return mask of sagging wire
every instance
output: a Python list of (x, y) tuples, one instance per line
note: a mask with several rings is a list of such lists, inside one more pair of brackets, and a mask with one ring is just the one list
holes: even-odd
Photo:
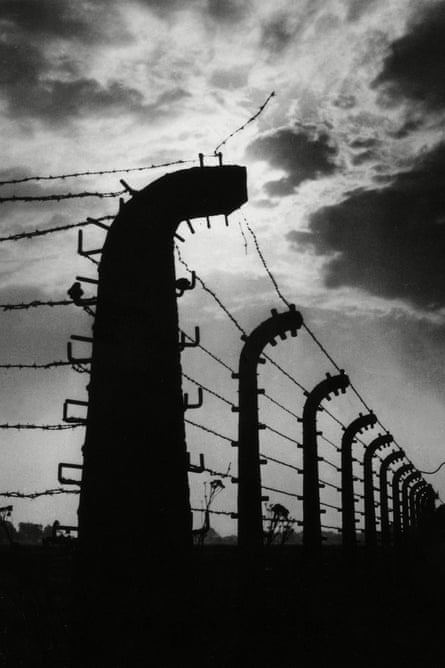
[(269, 267), (266, 261), (259, 244), (257, 237), (255, 233), (251, 227), (244, 214), (242, 214), (245, 224), (251, 235), (253, 239), (255, 247), (257, 251), (259, 257), (279, 297), (288, 309), (290, 304), (284, 296), (280, 290), (278, 284)]
[(238, 218), (238, 223), (241, 234), (243, 239), (245, 252), (246, 256), (248, 253), (248, 243), (247, 238), (243, 229), (240, 218), (239, 220)]
[(206, 426), (199, 423), (193, 421), (185, 417), (184, 421), (188, 424), (213, 435), (231, 443), (234, 442), (234, 439), (220, 433)]
[[(254, 241), (254, 244), (261, 262), (273, 285), (279, 297), (286, 306), (289, 307), (289, 303), (280, 290), (277, 282), (265, 259), (255, 233), (243, 213), (242, 214), (246, 225)], [(321, 342), (318, 338), (305, 322), (303, 322), (303, 327), (312, 339), (334, 367), (339, 372), (342, 370), (325, 346)], [(367, 411), (371, 413), (371, 409), (361, 394), (352, 382), (350, 382), (350, 387), (352, 391), (356, 396)], [(328, 410), (324, 409), (326, 413), (340, 425), (344, 428), (346, 426)], [(404, 454), (408, 462), (412, 463), (399, 443), (394, 438), (394, 443)], [(386, 427), (379, 418), (377, 422), (386, 433), (390, 433)], [(364, 441), (359, 441), (365, 446)]]
[[(200, 277), (195, 273), (196, 279), (200, 284), (205, 291), (212, 296), (212, 297), (239, 331), (244, 335), (246, 335), (246, 332), (237, 320), (233, 315), (227, 308), (212, 289), (208, 287), (201, 277)], [(191, 269), (187, 262), (183, 258), (181, 252), (177, 244), (175, 246), (179, 262), (186, 268), (189, 273), (193, 273)]]
[(299, 448), (303, 447), (302, 446), (298, 441), (265, 423), (263, 423), (263, 426), (268, 430), (284, 439), (285, 439), (294, 444)]
[(199, 387), (222, 401), (228, 405), (234, 408), (234, 404), (229, 400), (220, 394), (212, 390), (190, 376), (183, 371), (182, 376)]

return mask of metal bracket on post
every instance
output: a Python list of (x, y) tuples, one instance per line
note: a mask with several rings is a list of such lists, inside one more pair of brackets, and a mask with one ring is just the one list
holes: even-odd
[(63, 469), (66, 468), (81, 470), (83, 469), (83, 465), (79, 464), (75, 464), (60, 462), (58, 466), (58, 481), (60, 484), (71, 485), (76, 485), (81, 486), (81, 482), (82, 481), (63, 477)]
[(82, 257), (86, 257), (87, 260), (91, 260), (95, 264), (100, 264), (90, 256), (94, 255), (98, 255), (102, 252), (102, 248), (94, 248), (88, 251), (84, 249), (83, 244), (83, 230), (79, 230), (77, 233), (77, 254)]
[[(85, 364), (91, 362), (91, 357), (85, 358), (78, 358), (74, 357), (73, 352), (72, 341), (67, 341), (67, 353), (68, 361), (74, 364)], [(77, 335), (71, 335), (71, 339), (74, 341), (79, 341), (83, 342), (92, 343), (93, 339), (90, 337), (81, 336)]]
[(197, 402), (193, 403), (189, 402), (189, 397), (188, 393), (184, 393), (183, 398), (184, 407), (184, 411), (185, 411), (189, 409), (197, 409), (203, 406), (203, 391), (201, 387), (198, 387), (198, 398)]
[(182, 297), (185, 291), (193, 290), (196, 286), (196, 272), (192, 270), (191, 275), (191, 280), (185, 278), (181, 278), (177, 279), (175, 283), (176, 291), (176, 297)]
[(198, 347), (200, 343), (200, 329), (197, 325), (195, 328), (195, 335), (194, 340), (188, 340), (189, 338), (182, 331), (180, 337), (179, 347), (181, 351), (188, 347), (192, 348), (193, 347)]
[(90, 278), (91, 277), (76, 276), (76, 279), (77, 281), (86, 283), (98, 285), (99, 281), (98, 279)]
[(66, 399), (64, 403), (63, 408), (63, 421), (67, 423), (71, 423), (86, 424), (86, 418), (82, 418), (74, 416), (69, 416), (69, 405), (82, 406), (88, 406), (88, 401), (83, 401), (70, 399)]
[(201, 452), (199, 455), (199, 465), (195, 465), (191, 463), (191, 459), (190, 454), (191, 453), (187, 452), (187, 468), (189, 472), (200, 473), (201, 473), (205, 471), (205, 463), (204, 456)]

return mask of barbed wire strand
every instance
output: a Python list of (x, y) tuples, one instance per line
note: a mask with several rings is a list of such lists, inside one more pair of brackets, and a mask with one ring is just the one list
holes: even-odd
[[(254, 244), (261, 262), (269, 277), (279, 297), (286, 306), (289, 307), (289, 303), (280, 290), (277, 282), (266, 261), (255, 233), (243, 213), (242, 215), (245, 223), (254, 241)], [(319, 348), (324, 354), (337, 371), (341, 372), (342, 370), (333, 357), (315, 334), (304, 321), (302, 326)], [(350, 386), (351, 390), (356, 396), (367, 411), (371, 413), (371, 409), (363, 397), (354, 384), (350, 380)], [(327, 415), (328, 415), (341, 426), (344, 428), (346, 426), (328, 410), (324, 409)], [(400, 444), (394, 438), (394, 443), (404, 454), (406, 459), (411, 463), (411, 461)], [(377, 422), (386, 433), (390, 432), (377, 416)], [(361, 441), (363, 445), (367, 446)]]
[[(196, 279), (207, 293), (211, 295), (212, 297), (238, 330), (245, 336), (247, 335), (244, 329), (237, 320), (212, 289), (207, 286), (204, 281), (200, 278), (196, 272), (195, 273)], [(276, 368), (300, 389), (304, 392), (308, 390), (268, 355), (263, 353), (263, 357), (266, 359)], [(183, 266), (192, 274), (192, 270), (188, 264), (183, 258), (180, 250), (177, 245), (176, 247), (178, 259)]]
[(28, 239), (40, 236), (44, 236), (50, 234), (91, 225), (98, 222), (102, 222), (106, 220), (112, 220), (116, 216), (107, 215), (94, 219), (92, 218), (82, 221), (65, 225), (48, 228), (38, 229), (28, 232), (24, 232), (1, 237), (0, 238), (0, 243), (11, 241), (18, 241), (24, 239)]
[(238, 223), (241, 235), (242, 235), (245, 252), (246, 256), (248, 253), (248, 241), (242, 225), (241, 219), (238, 219)]
[(16, 195), (5, 197), (0, 197), (0, 204), (11, 202), (30, 202), (57, 201), (72, 199), (93, 197), (102, 198), (115, 198), (123, 195), (128, 192), (125, 190), (110, 192), (93, 192), (87, 191), (75, 193), (66, 193), (35, 196), (24, 195), (16, 196)]
[(438, 466), (438, 467), (432, 471), (426, 471), (418, 469), (418, 472), (422, 474), (429, 475), (433, 475), (437, 473), (444, 465), (445, 467), (445, 461)]
[(78, 495), (80, 492), (80, 490), (70, 490), (62, 488), (56, 488), (37, 492), (27, 493), (16, 491), (0, 492), (0, 497), (4, 497), (24, 499), (28, 499), (33, 500), (45, 496), (53, 496), (63, 494), (74, 494)]
[(234, 403), (229, 400), (225, 397), (213, 390), (204, 385), (203, 384), (187, 374), (183, 371), (182, 376), (194, 384), (222, 401), (228, 405), (234, 408)]
[(49, 430), (47, 431), (55, 430), (59, 431), (64, 430), (70, 430), (85, 426), (82, 424), (78, 423), (66, 425), (60, 424), (13, 424), (5, 423), (0, 425), (0, 429), (9, 430)]
[(138, 167), (103, 170), (78, 172), (63, 174), (25, 177), (0, 181), (0, 186), (18, 184), (33, 181), (46, 181), (71, 178), (75, 178), (85, 176), (92, 176), (113, 174), (124, 173), (139, 172), (182, 164), (196, 163), (197, 159), (189, 159), (187, 160), (179, 160), (156, 164)]
[(271, 99), (275, 96), (275, 92), (273, 90), (269, 95), (265, 101), (259, 108), (256, 113), (249, 118), (246, 122), (230, 134), (222, 141), (216, 146), (214, 150), (214, 154), (216, 155), (219, 149), (223, 146), (234, 136), (242, 131), (250, 124), (256, 120), (264, 110)]
[(8, 363), (0, 364), (0, 369), (49, 369), (67, 366), (74, 366), (73, 362), (60, 360), (46, 363)]
[(235, 441), (234, 439), (222, 434), (219, 432), (199, 423), (193, 421), (185, 417), (184, 421), (188, 424), (213, 435), (231, 443)]
[(47, 301), (35, 300), (31, 302), (23, 303), (18, 303), (0, 304), (0, 309), (5, 311), (20, 310), (24, 310), (32, 308), (45, 307), (55, 307), (72, 305), (79, 306), (84, 306), (87, 304), (95, 304), (97, 300), (93, 299), (86, 300), (79, 301), (67, 300), (49, 300)]
[[(201, 277), (195, 273), (196, 279), (200, 284), (205, 291), (212, 296), (212, 297), (239, 331), (244, 335), (246, 335), (246, 332), (237, 320), (233, 315), (227, 308), (212, 289), (208, 287)], [(177, 244), (175, 246), (179, 262), (186, 268), (189, 273), (192, 273), (192, 270), (188, 264), (183, 258), (180, 250)]]
[(290, 304), (284, 296), (280, 290), (278, 284), (267, 263), (260, 247), (256, 234), (252, 228), (243, 213), (242, 215), (247, 228), (253, 239), (256, 250), (265, 270), (269, 277), (274, 287), (277, 294), (286, 307), (289, 308)]
[[(234, 369), (223, 360), (201, 344), (198, 344), (198, 348), (202, 349), (205, 353), (233, 375), (235, 373)], [(277, 406), (290, 415), (299, 422), (301, 421), (301, 417), (286, 407), (274, 398), (269, 393), (265, 392), (261, 396), (265, 397), (269, 401)], [(284, 374), (297, 385), (300, 389), (304, 390), (303, 386), (300, 384), (274, 361), (270, 358), (267, 359), (274, 365)], [(182, 330), (179, 331), (192, 342), (193, 337)], [(208, 389), (203, 386), (201, 385), (202, 389)], [(224, 401), (228, 402), (230, 401), (224, 398)]]

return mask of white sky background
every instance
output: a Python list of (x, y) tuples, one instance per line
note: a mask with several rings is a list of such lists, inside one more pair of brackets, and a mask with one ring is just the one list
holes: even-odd
[[(24, 176), (139, 166), (179, 159), (196, 159), (198, 152), (211, 153), (218, 143), (250, 117), (273, 90), (277, 93), (259, 118), (224, 146), (224, 162), (248, 166), (249, 203), (243, 208), (284, 295), (301, 309), (309, 324), (419, 469), (431, 469), (445, 459), (443, 397), (445, 378), (441, 366), (445, 346), (443, 257), (445, 200), (441, 193), (445, 163), (441, 128), (445, 103), (443, 76), (445, 7), (443, 2), (347, 0), (267, 2), (263, 0), (132, 1), (0, 0), (0, 131), (3, 139), (0, 180)], [(247, 332), (282, 305), (264, 271), (240, 213), (234, 213), (229, 230), (216, 218), (210, 232), (198, 221), (194, 237), (181, 225), (183, 256), (231, 310)], [(33, 240), (0, 244), (0, 303), (64, 298), (77, 273), (93, 277), (94, 266), (76, 255), (76, 232), (70, 231)], [(81, 462), (82, 429), (71, 432), (2, 432), (0, 490), (34, 491), (57, 486), (57, 462)], [(66, 358), (66, 342), (72, 333), (88, 335), (92, 319), (72, 307), (1, 313), (0, 362), (44, 362)], [(48, 371), (1, 371), (1, 422), (60, 423), (64, 397), (86, 399), (85, 378), (67, 369)], [(0, 205), (1, 234), (76, 222), (85, 217), (116, 213), (117, 200), (85, 200)], [(239, 334), (208, 295), (198, 288), (180, 299), (181, 326), (188, 331), (200, 324), (203, 344), (235, 368), (241, 345)], [(332, 367), (303, 331), (296, 340), (280, 343), (270, 354), (309, 389)], [(69, 496), (14, 502), (14, 521), (76, 523), (76, 501)], [(1, 187), (0, 196), (93, 190), (120, 191), (120, 174)], [(225, 371), (195, 349), (184, 352), (184, 370), (236, 403), (236, 384)], [(235, 450), (191, 427), (187, 436), (193, 462), (204, 451), (208, 467), (236, 471)], [(187, 417), (236, 438), (236, 417), (226, 405), (206, 395), (203, 409), (187, 412)], [(302, 394), (282, 376), (265, 366), (260, 385), (290, 409), (301, 414)], [(269, 432), (261, 432), (263, 451), (299, 465), (302, 451)], [(260, 418), (300, 441), (301, 425), (264, 401)], [(302, 480), (270, 463), (263, 470), (263, 484), (300, 493)], [(350, 391), (329, 406), (347, 424), (364, 408)], [(134, 188), (141, 188), (166, 170), (122, 175)], [(228, 484), (214, 508), (235, 510), (235, 486)], [(193, 505), (200, 506), (205, 476), (191, 474)], [(291, 498), (271, 494), (271, 500), (286, 504), (299, 519), (302, 507)], [(331, 421), (321, 419), (326, 436), (339, 440), (340, 432)], [(215, 520), (214, 527), (225, 534), (235, 529), (230, 520)], [(340, 477), (323, 463), (320, 476), (335, 483)], [(445, 486), (445, 469), (431, 479), (440, 493)], [(323, 490), (323, 499), (335, 505), (339, 500), (334, 491)], [(336, 451), (321, 445), (321, 454), (339, 462)], [(338, 512), (328, 511), (325, 523), (338, 525)], [(85, 243), (95, 243), (97, 235), (88, 229)], [(196, 389), (185, 381), (184, 388), (194, 398)], [(246, 254), (240, 221), (248, 241)]]

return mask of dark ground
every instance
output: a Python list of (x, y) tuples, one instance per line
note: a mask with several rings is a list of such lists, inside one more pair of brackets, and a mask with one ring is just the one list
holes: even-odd
[(153, 645), (149, 630), (145, 631), (147, 653), (145, 658), (119, 658), (120, 633), (110, 633), (108, 658), (101, 661), (80, 645), (74, 611), (73, 554), (66, 546), (24, 547), (4, 548), (0, 555), (0, 666), (7, 668), (105, 666), (149, 666), (153, 668), (193, 666), (200, 668), (262, 668), (326, 668), (353, 666), (359, 668), (411, 667), (420, 668), (439, 668), (445, 664), (443, 653), (443, 608), (445, 600), (445, 542), (428, 540), (411, 547), (402, 558), (376, 559), (370, 566), (362, 549), (358, 554), (355, 567), (344, 565), (340, 547), (324, 546), (321, 564), (304, 565), (301, 546), (274, 548), (266, 558), (265, 576), (255, 589), (261, 592), (249, 606), (249, 591), (237, 585), (237, 552), (234, 546), (207, 546), (195, 548), (190, 576), (192, 599), (180, 623), (180, 632), (165, 628), (160, 644), (164, 649), (156, 658), (150, 650)]

